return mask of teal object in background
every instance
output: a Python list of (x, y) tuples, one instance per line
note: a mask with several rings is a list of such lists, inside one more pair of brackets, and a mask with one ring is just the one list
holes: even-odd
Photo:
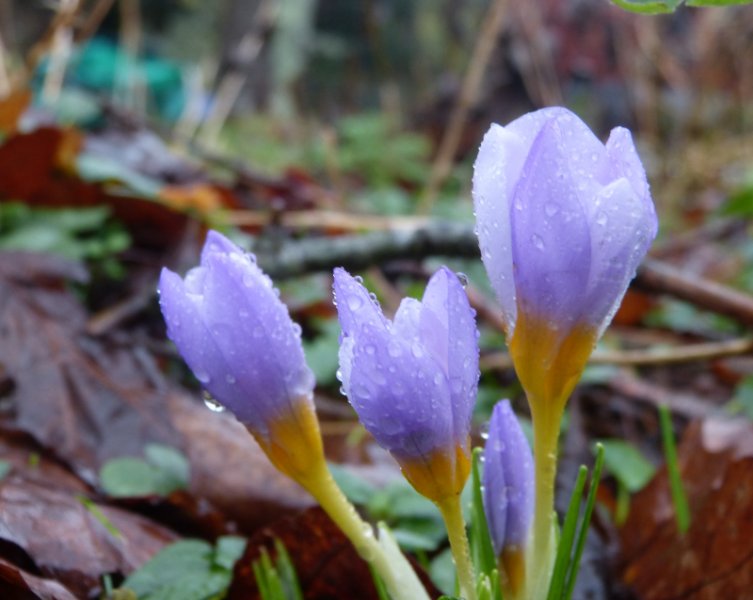
[[(181, 115), (186, 103), (186, 95), (184, 90), (182, 69), (179, 64), (163, 58), (152, 56), (141, 57), (134, 59), (123, 52), (117, 44), (105, 38), (95, 38), (81, 48), (73, 55), (66, 74), (66, 86), (75, 88), (100, 95), (115, 95), (116, 100), (129, 92), (142, 86), (146, 87), (147, 109), (156, 116), (167, 121), (174, 121)], [(39, 91), (47, 66), (46, 60), (41, 66), (36, 78), (36, 90)]]

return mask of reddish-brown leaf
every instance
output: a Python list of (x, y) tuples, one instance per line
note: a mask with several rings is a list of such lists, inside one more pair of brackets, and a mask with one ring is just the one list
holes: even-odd
[(753, 424), (747, 421), (706, 420), (689, 426), (679, 450), (682, 478), (689, 500), (692, 518), (690, 530), (683, 536), (677, 534), (666, 471), (661, 471), (647, 487), (634, 497), (627, 522), (621, 531), (623, 564), (621, 575), (624, 582), (634, 589), (642, 600), (690, 599), (695, 600), (733, 598), (737, 600), (753, 598)]
[(31, 574), (15, 565), (0, 558), (0, 587), (2, 591), (4, 600), (77, 600), (70, 590), (58, 582)]

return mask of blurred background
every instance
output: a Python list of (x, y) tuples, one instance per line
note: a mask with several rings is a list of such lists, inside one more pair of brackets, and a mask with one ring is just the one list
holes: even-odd
[[(575, 111), (603, 140), (617, 124), (631, 128), (649, 177), (660, 220), (661, 233), (611, 329), (600, 344), (569, 409), (560, 482), (565, 500), (579, 464), (592, 462), (591, 441), (606, 441), (606, 477), (599, 489), (598, 534), (587, 550), (580, 598), (666, 598), (666, 589), (687, 590), (686, 598), (747, 597), (753, 552), (752, 503), (753, 462), (749, 446), (753, 415), (753, 299), (753, 6), (679, 9), (667, 15), (633, 15), (604, 0), (57, 0), (0, 0), (0, 522), (10, 523), (0, 546), (0, 582), (19, 581), (13, 568), (54, 580), (78, 597), (100, 597), (105, 573), (116, 586), (158, 550), (181, 537), (198, 536), (213, 543), (222, 535), (239, 533), (261, 544), (258, 531), (310, 505), (310, 500), (272, 470), (226, 413), (208, 416), (197, 384), (166, 339), (154, 292), (162, 265), (183, 272), (195, 264), (207, 228), (217, 228), (257, 254), (302, 328), (306, 355), (318, 379), (316, 400), (329, 457), (351, 468), (346, 490), (373, 520), (387, 520), (405, 549), (415, 552), (440, 589), (451, 591), (449, 557), (439, 516), (398, 479), (395, 465), (375, 450), (341, 395), (336, 377), (339, 328), (331, 302), (331, 267), (342, 263), (361, 275), (390, 314), (404, 295), (421, 296), (427, 276), (443, 263), (464, 274), (481, 329), (482, 374), (476, 420), (478, 437), (495, 401), (509, 396), (523, 417), (526, 404), (507, 357), (498, 311), (475, 245), (470, 185), (476, 150), (491, 122), (505, 123), (535, 108), (561, 104)], [(678, 437), (685, 433), (680, 457), (695, 516), (689, 536), (677, 536), (665, 507), (669, 504), (656, 406), (669, 405)], [(138, 552), (98, 563), (111, 541), (101, 530), (93, 549), (78, 548), (75, 560), (52, 548), (62, 522), (78, 523), (84, 497), (109, 516)], [(231, 560), (217, 594), (234, 584), (236, 598), (252, 598), (253, 577), (233, 570)], [(45, 528), (24, 528), (52, 506), (66, 517)], [(702, 429), (718, 415), (743, 418), (742, 429)], [(287, 544), (306, 537), (306, 521), (288, 531)], [(290, 551), (297, 568), (305, 571), (304, 547)], [(717, 587), (705, 597), (697, 578), (707, 576)], [(142, 518), (166, 531), (146, 537)], [(343, 597), (370, 598), (358, 586)], [(368, 572), (337, 585), (362, 583)], [(721, 530), (730, 536), (707, 549)]]

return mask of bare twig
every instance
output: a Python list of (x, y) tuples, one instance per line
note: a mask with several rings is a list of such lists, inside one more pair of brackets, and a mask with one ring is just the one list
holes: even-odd
[(98, 0), (91, 10), (81, 26), (75, 38), (76, 43), (80, 44), (86, 41), (94, 35), (98, 29), (107, 14), (112, 8), (116, 0)]
[(250, 74), (250, 67), (258, 56), (264, 43), (264, 33), (271, 25), (277, 17), (275, 5), (267, 0), (263, 0), (256, 9), (254, 26), (242, 38), (235, 51), (235, 59), (242, 68), (233, 68), (223, 77), (218, 86), (211, 111), (196, 133), (211, 147), (215, 144), (221, 130), (232, 110)]
[(50, 48), (50, 59), (48, 68), (42, 88), (42, 98), (47, 103), (54, 103), (59, 96), (62, 87), (66, 69), (72, 52), (73, 40), (73, 33), (72, 24), (75, 17), (80, 8), (80, 0), (60, 0), (58, 13), (53, 21)]
[(753, 324), (753, 297), (729, 287), (710, 280), (701, 278), (682, 271), (665, 263), (650, 259), (646, 259), (638, 272), (635, 282), (635, 286), (646, 291), (666, 293), (702, 308), (731, 317), (741, 323), (748, 325)]
[(609, 385), (618, 392), (633, 399), (647, 402), (655, 406), (666, 405), (672, 412), (695, 418), (705, 418), (714, 412), (714, 406), (702, 398), (688, 394), (678, 393), (635, 376), (627, 370), (622, 370), (619, 374), (609, 380)]
[[(390, 229), (360, 235), (331, 238), (311, 238), (295, 242), (287, 242), (275, 255), (263, 255), (258, 258), (269, 272), (277, 277), (290, 277), (313, 271), (328, 271), (339, 265), (354, 269), (362, 269), (391, 260), (411, 258), (419, 259), (431, 256), (445, 256), (477, 258), (479, 254), (477, 239), (470, 225), (458, 223), (418, 221), (410, 219), (379, 217), (355, 217), (351, 224), (359, 223), (365, 229), (369, 219), (373, 219), (370, 226), (389, 225)], [(688, 274), (668, 264), (647, 258), (638, 270), (634, 285), (643, 290), (670, 295), (704, 309), (728, 316), (744, 324), (753, 324), (753, 297), (724, 285)], [(308, 225), (322, 227), (327, 226), (326, 214), (337, 216), (329, 225), (347, 229), (348, 217), (340, 213), (303, 212)], [(301, 215), (297, 219), (305, 220), (300, 213), (288, 213)]]
[(476, 102), (486, 69), (496, 44), (502, 26), (506, 0), (493, 0), (487, 12), (471, 58), (468, 70), (439, 147), (437, 155), (433, 163), (428, 182), (421, 201), (420, 210), (425, 214), (429, 212), (440, 188), (450, 172), (467, 117), (469, 111)]
[[(753, 352), (753, 338), (745, 337), (717, 342), (690, 344), (668, 348), (664, 347), (637, 350), (619, 351), (596, 351), (589, 360), (589, 364), (596, 365), (637, 366), (677, 364), (703, 361), (732, 356), (747, 354)], [(512, 368), (512, 362), (509, 354), (503, 352), (486, 354), (481, 359), (482, 368), (504, 370)]]

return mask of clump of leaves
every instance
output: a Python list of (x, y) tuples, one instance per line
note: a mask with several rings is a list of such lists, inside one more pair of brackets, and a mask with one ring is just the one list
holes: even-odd
[(231, 582), (235, 563), (242, 556), (246, 543), (246, 539), (236, 536), (225, 536), (219, 538), (214, 546), (202, 540), (187, 539), (176, 542), (165, 548), (139, 569), (130, 575), (116, 592), (123, 598), (126, 592), (131, 592), (140, 600), (165, 600), (179, 598), (183, 600), (204, 600), (223, 597)]
[(123, 227), (111, 218), (109, 207), (103, 206), (59, 209), (33, 208), (21, 202), (10, 202), (0, 205), (0, 249), (52, 253), (76, 260), (87, 261), (109, 277), (121, 277), (124, 272), (116, 256), (130, 246), (130, 237)]
[(295, 569), (289, 554), (280, 540), (276, 538), (275, 545), (276, 559), (272, 559), (266, 549), (262, 550), (261, 558), (253, 564), (253, 570), (262, 600), (303, 600), (303, 596)]

